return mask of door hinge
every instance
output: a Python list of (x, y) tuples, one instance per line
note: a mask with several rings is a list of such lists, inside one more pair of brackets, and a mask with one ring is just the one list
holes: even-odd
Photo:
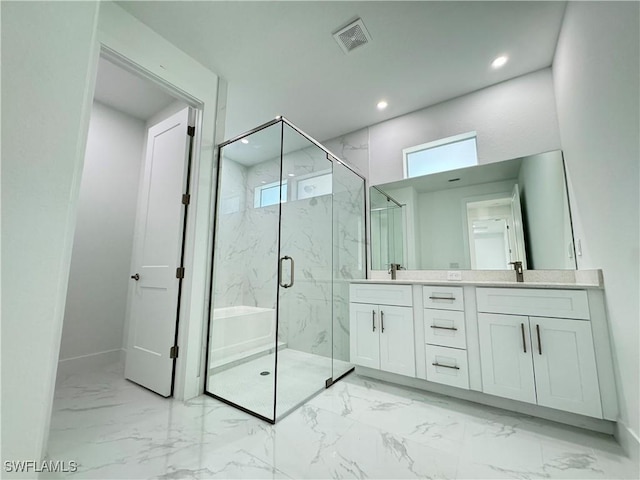
[(187, 135), (192, 137), (195, 136), (195, 126), (188, 126), (187, 131)]
[(170, 358), (173, 359), (178, 358), (179, 347), (177, 345), (170, 347)]
[(185, 268), (183, 267), (178, 267), (176, 270), (176, 278), (181, 279), (185, 278), (184, 277), (185, 272)]
[(183, 194), (182, 197), (182, 204), (185, 205), (189, 205), (190, 203), (190, 194)]

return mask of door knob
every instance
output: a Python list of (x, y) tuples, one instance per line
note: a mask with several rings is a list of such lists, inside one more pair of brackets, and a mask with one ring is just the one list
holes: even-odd
[(131, 276), (131, 279), (133, 279), (137, 281), (141, 278), (140, 277), (138, 273), (135, 273), (137, 274)]

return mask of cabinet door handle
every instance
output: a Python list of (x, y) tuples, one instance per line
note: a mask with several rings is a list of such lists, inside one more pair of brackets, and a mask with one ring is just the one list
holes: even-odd
[(538, 343), (538, 347), (539, 355), (542, 355), (541, 342), (540, 332), (540, 328), (538, 324), (536, 326), (537, 337)]
[(433, 296), (429, 296), (428, 298), (432, 300), (445, 300), (454, 301), (455, 299), (455, 297), (451, 296), (451, 297)]
[(375, 332), (376, 329), (375, 324), (375, 317), (376, 313), (375, 310), (372, 310), (372, 332)]
[(456, 331), (459, 330), (455, 327), (446, 327), (434, 325), (431, 325), (430, 328), (435, 329), (439, 329)]
[(382, 311), (380, 312), (381, 318), (381, 331), (383, 334), (385, 330), (384, 325), (384, 312)]
[(524, 323), (521, 323), (521, 331), (522, 337), (523, 349), (524, 353), (527, 353), (525, 336), (525, 332)]
[(460, 368), (456, 366), (452, 366), (448, 365), (440, 364), (436, 362), (435, 362), (431, 365), (438, 367), (442, 367), (459, 370)]

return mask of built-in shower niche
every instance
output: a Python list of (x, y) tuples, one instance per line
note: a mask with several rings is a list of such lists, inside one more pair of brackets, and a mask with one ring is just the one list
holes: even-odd
[(213, 258), (212, 303), (209, 317), (207, 393), (273, 422), (352, 369), (349, 358), (348, 281), (366, 277), (365, 224), (365, 195), (364, 180), (304, 133), (284, 119), (277, 119), (220, 146)]

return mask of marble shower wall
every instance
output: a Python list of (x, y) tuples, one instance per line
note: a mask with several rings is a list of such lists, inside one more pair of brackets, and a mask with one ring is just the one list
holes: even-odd
[(365, 220), (365, 181), (342, 165), (335, 163), (333, 170), (333, 268), (333, 349), (335, 359), (349, 361), (350, 336), (349, 329), (349, 281), (356, 279), (362, 279), (366, 277), (366, 254), (365, 243), (366, 239)]
[[(263, 185), (276, 182), (280, 179), (280, 163), (277, 157), (249, 167), (224, 157), (221, 171), (220, 208), (215, 252), (216, 266), (214, 286), (214, 308), (239, 305), (275, 308), (277, 295), (278, 241), (281, 255), (287, 255), (295, 259), (295, 283), (293, 288), (280, 290), (279, 340), (287, 343), (289, 348), (330, 357), (349, 360), (348, 279), (363, 278), (366, 270), (364, 247), (364, 182), (342, 165), (331, 163), (321, 149), (310, 146), (284, 155), (282, 174), (288, 185), (289, 200), (283, 204), (254, 208), (255, 189)], [(333, 193), (296, 201), (297, 179), (316, 174), (325, 174), (333, 172)], [(284, 262), (284, 272), (288, 273), (289, 263)], [(279, 224), (282, 233), (278, 239)]]
[(215, 235), (213, 293), (213, 308), (219, 308), (246, 304), (244, 298), (245, 272), (243, 260), (250, 245), (244, 238), (246, 205), (246, 198), (247, 168), (240, 164), (223, 156), (218, 203), (218, 215)]

